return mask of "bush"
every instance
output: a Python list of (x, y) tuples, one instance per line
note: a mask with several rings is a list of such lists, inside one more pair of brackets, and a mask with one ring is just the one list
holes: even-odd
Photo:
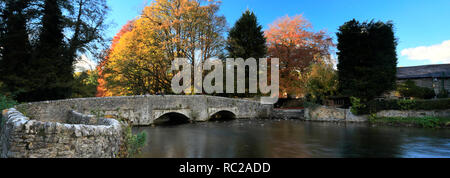
[(350, 97), (351, 103), (352, 104), (351, 111), (353, 114), (358, 115), (368, 114), (370, 112), (368, 112), (369, 110), (367, 109), (367, 105), (362, 102), (361, 103), (361, 99), (354, 97)]
[(381, 118), (374, 117), (370, 117), (369, 122), (373, 124), (382, 124), (393, 125), (412, 126), (426, 128), (444, 128), (448, 127), (450, 122), (450, 118), (427, 117), (420, 118), (418, 117), (408, 117), (404, 118), (394, 117), (379, 117)]
[(0, 94), (0, 112), (4, 110), (4, 109), (8, 109), (13, 107), (18, 104), (18, 102), (7, 96)]
[(122, 140), (123, 142), (119, 151), (118, 156), (120, 158), (132, 158), (141, 153), (142, 149), (145, 147), (147, 140), (147, 134), (146, 132), (142, 132), (138, 134), (133, 134), (132, 131), (132, 127), (128, 124), (124, 124), (125, 128), (123, 134), (123, 138)]
[(352, 97), (351, 102), (352, 102), (352, 106), (351, 110), (353, 114), (359, 115), (370, 114), (376, 113), (383, 110), (443, 110), (450, 109), (450, 99), (426, 100), (373, 100), (366, 103), (360, 101), (360, 99)]
[(367, 104), (369, 113), (375, 113), (382, 110), (441, 110), (450, 109), (450, 99), (441, 99), (437, 100), (377, 100), (371, 101)]
[(4, 109), (8, 109), (13, 107), (18, 104), (18, 102), (12, 99), (11, 98), (4, 95), (0, 94), (0, 130), (1, 128), (4, 123), (6, 121), (2, 119), (3, 115), (2, 117), (2, 112)]
[(411, 80), (407, 80), (406, 82), (399, 84), (398, 83), (397, 90), (403, 98), (404, 97), (410, 97), (420, 99), (431, 99), (435, 97), (436, 95), (433, 89), (422, 87), (417, 86), (415, 82)]
[(448, 98), (449, 94), (448, 96), (448, 91), (444, 89), (441, 89), (440, 93), (436, 96), (439, 98)]

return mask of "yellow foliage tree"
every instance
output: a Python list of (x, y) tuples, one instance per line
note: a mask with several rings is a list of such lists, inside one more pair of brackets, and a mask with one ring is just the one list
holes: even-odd
[(219, 9), (219, 3), (211, 0), (207, 1), (191, 0), (154, 0), (150, 6), (145, 7), (140, 17), (135, 20), (132, 30), (123, 34), (110, 53), (104, 71), (108, 90), (115, 95), (130, 95), (153, 94), (159, 92), (163, 92), (170, 93), (171, 79), (173, 75), (170, 71), (171, 61), (177, 58), (186, 58), (193, 64), (203, 64), (203, 62), (213, 57), (219, 56), (223, 50), (224, 39), (222, 33), (225, 32), (225, 17), (216, 15)]
[(141, 18), (151, 24), (158, 32), (158, 37), (166, 52), (167, 57), (171, 59), (178, 58), (187, 58), (193, 64), (202, 63), (210, 58), (218, 56), (222, 52), (225, 41), (222, 34), (226, 31), (226, 22), (225, 17), (217, 15), (219, 8), (220, 2), (212, 0), (205, 1), (197, 0), (156, 0), (149, 6), (144, 8)]
[(338, 95), (338, 80), (337, 71), (333, 68), (333, 64), (324, 62), (319, 62), (313, 63), (305, 73), (305, 75), (300, 77), (302, 82), (302, 88), (306, 91), (308, 100), (317, 103), (322, 103), (327, 97), (334, 96)]
[(224, 41), (222, 33), (225, 31), (225, 26), (226, 22), (224, 16), (218, 16), (219, 3), (215, 1), (183, 0), (154, 0), (150, 6), (145, 7), (140, 17), (134, 22), (132, 31), (123, 34), (110, 53), (109, 58), (104, 71), (108, 90), (115, 95), (129, 95), (152, 94), (159, 92), (163, 92), (170, 93), (171, 80), (172, 74), (169, 70), (171, 66), (171, 61), (176, 58), (186, 58), (193, 64), (201, 64), (205, 61), (211, 58), (219, 55), (222, 50)]
[(153, 93), (159, 92), (162, 89), (171, 87), (168, 73), (171, 61), (164, 57), (163, 48), (161, 48), (161, 43), (157, 37), (157, 31), (155, 31), (145, 19), (138, 19), (135, 23), (134, 29), (130, 32), (124, 34), (111, 52), (108, 64), (106, 66), (106, 79), (108, 82), (108, 88), (116, 95), (135, 95)]

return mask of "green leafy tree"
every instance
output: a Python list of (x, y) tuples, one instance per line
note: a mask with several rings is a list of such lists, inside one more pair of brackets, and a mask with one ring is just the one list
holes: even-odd
[(97, 92), (98, 80), (98, 73), (95, 69), (94, 71), (86, 71), (75, 73), (74, 78), (74, 83), (73, 87), (72, 98), (78, 98), (95, 97)]
[(303, 81), (305, 89), (312, 102), (320, 104), (328, 97), (332, 96), (336, 96), (338, 91), (338, 81), (337, 72), (333, 68), (332, 64), (320, 63), (313, 63), (310, 68), (311, 68), (308, 76), (306, 77), (306, 81)]
[(365, 22), (361, 23), (355, 20), (351, 20), (340, 27), (337, 34), (338, 40), (338, 67), (339, 87), (343, 94), (349, 96), (353, 96), (359, 98), (364, 102), (368, 101), (383, 94), (388, 91), (395, 89), (396, 76), (397, 56), (396, 49), (397, 43), (394, 34), (392, 22)]

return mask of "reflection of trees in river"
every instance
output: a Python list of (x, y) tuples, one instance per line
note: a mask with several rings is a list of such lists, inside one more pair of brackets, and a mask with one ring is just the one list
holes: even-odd
[(357, 124), (333, 123), (316, 123), (306, 122), (294, 124), (291, 122), (274, 122), (264, 130), (265, 135), (264, 146), (261, 146), (265, 151), (263, 155), (270, 157), (355, 157), (394, 157), (401, 155), (401, 151), (402, 138), (391, 135), (392, 131), (385, 132), (382, 128), (370, 128), (365, 125)]
[(386, 128), (374, 127), (363, 127), (350, 124), (346, 127), (342, 145), (340, 150), (343, 157), (386, 157), (390, 158), (394, 157), (398, 157), (402, 155), (402, 150), (401, 146), (403, 143), (403, 137), (399, 136), (400, 132), (396, 132), (391, 129)]
[(326, 123), (315, 123), (290, 120), (286, 121), (262, 120), (237, 120), (221, 123), (212, 122), (188, 124), (175, 126), (148, 128), (140, 128), (134, 131), (143, 130), (149, 133), (149, 144), (144, 151), (143, 157), (220, 158), (254, 158), (261, 158), (279, 157), (284, 158), (307, 157), (407, 157), (421, 156), (423, 157), (448, 155), (450, 148), (450, 131), (441, 131), (406, 128), (376, 127), (370, 127), (364, 124)]

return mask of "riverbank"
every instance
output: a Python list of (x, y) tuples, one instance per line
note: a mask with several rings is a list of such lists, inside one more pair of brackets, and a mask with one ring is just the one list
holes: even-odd
[(385, 125), (403, 127), (433, 128), (450, 128), (450, 109), (441, 106), (439, 107), (426, 108), (422, 106), (417, 108), (407, 107), (400, 108), (392, 107), (380, 107), (371, 114), (359, 115), (353, 114), (353, 110), (319, 105), (314, 105), (316, 106), (306, 108), (304, 116), (306, 120), (310, 121), (333, 122), (367, 122), (373, 125)]
[(427, 128), (446, 129), (450, 129), (450, 117), (407, 117), (403, 118), (399, 117), (370, 117), (368, 122), (372, 125), (384, 125), (400, 127), (408, 127)]

